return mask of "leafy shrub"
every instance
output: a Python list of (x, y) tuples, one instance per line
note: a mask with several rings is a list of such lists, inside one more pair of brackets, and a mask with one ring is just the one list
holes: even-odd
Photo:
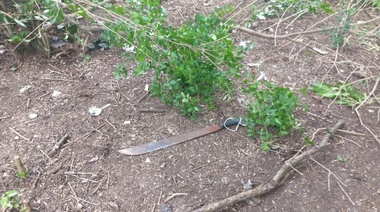
[(23, 3), (15, 3), (14, 7), (7, 8), (7, 12), (3, 11), (0, 15), (0, 23), (2, 24), (7, 37), (10, 42), (19, 46), (22, 44), (27, 45), (31, 44), (34, 47), (43, 49), (46, 51), (50, 51), (50, 38), (47, 33), (53, 29), (55, 29), (61, 40), (73, 42), (78, 29), (78, 26), (74, 24), (69, 25), (67, 24), (63, 24), (65, 20), (65, 13), (61, 6), (57, 1), (51, 0), (30, 0)]
[(341, 10), (337, 16), (337, 21), (341, 27), (337, 27), (329, 32), (333, 45), (334, 48), (338, 48), (344, 45), (347, 33), (349, 32), (352, 27), (351, 25), (353, 16), (357, 9), (353, 8), (349, 8), (351, 9)]
[[(238, 76), (242, 66), (240, 62), (243, 56), (244, 47), (235, 47), (230, 33), (234, 27), (233, 22), (223, 20), (222, 15), (232, 10), (227, 7), (220, 9), (216, 9), (210, 16), (196, 15), (194, 21), (188, 21), (186, 25), (176, 28), (165, 23), (167, 17), (164, 8), (160, 6), (159, 1), (140, 0), (128, 0), (129, 7), (110, 5), (106, 5), (107, 9), (118, 15), (127, 16), (130, 21), (121, 18), (117, 22), (107, 24), (109, 30), (104, 33), (104, 37), (113, 45), (130, 48), (136, 46), (133, 56), (139, 63), (134, 73), (138, 75), (150, 70), (154, 70), (154, 79), (151, 88), (152, 94), (161, 98), (166, 104), (178, 106), (182, 113), (194, 118), (200, 109), (199, 105), (205, 103), (211, 109), (215, 107), (213, 93), (217, 88), (230, 96), (232, 93), (231, 77)], [(117, 78), (127, 74), (126, 65), (118, 65), (115, 74)]]
[(260, 89), (261, 81), (250, 84), (244, 91), (245, 93), (254, 96), (255, 102), (248, 103), (248, 112), (246, 120), (246, 124), (248, 128), (248, 136), (255, 137), (257, 133), (263, 141), (261, 145), (263, 150), (268, 151), (271, 145), (270, 141), (273, 140), (275, 135), (271, 134), (274, 130), (279, 137), (290, 134), (293, 128), (298, 130), (299, 126), (293, 113), (296, 107), (299, 106), (299, 100), (295, 93), (288, 88), (278, 86), (272, 83), (268, 82), (264, 84), (265, 89)]

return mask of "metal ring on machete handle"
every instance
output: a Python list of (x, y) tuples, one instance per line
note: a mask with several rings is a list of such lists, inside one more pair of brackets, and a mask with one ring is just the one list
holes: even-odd
[[(231, 118), (227, 118), (224, 122), (222, 127), (227, 129), (233, 132), (237, 131), (239, 127), (239, 125), (244, 126), (246, 125), (242, 122), (242, 118), (240, 117), (229, 117)], [(232, 125), (236, 125), (236, 128), (234, 129), (229, 128), (230, 126), (234, 126)]]

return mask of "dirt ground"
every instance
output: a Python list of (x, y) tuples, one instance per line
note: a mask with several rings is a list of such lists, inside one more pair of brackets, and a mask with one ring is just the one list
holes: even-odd
[[(1, 68), (0, 75), (0, 169), (1, 173), (0, 193), (13, 189), (20, 191), (20, 199), (28, 201), (34, 211), (163, 211), (162, 206), (165, 201), (174, 212), (190, 211), (199, 207), (244, 191), (243, 183), (252, 182), (254, 187), (271, 179), (278, 169), (305, 144), (299, 133), (274, 141), (279, 146), (268, 153), (260, 149), (260, 140), (249, 138), (245, 128), (241, 127), (235, 132), (224, 130), (201, 138), (145, 155), (137, 156), (128, 156), (117, 153), (119, 149), (145, 143), (222, 122), (228, 117), (246, 115), (246, 108), (238, 102), (245, 97), (240, 90), (241, 82), (236, 81), (235, 98), (231, 103), (219, 98), (217, 110), (203, 111), (195, 121), (191, 121), (176, 109), (165, 105), (157, 98), (146, 95), (145, 87), (151, 83), (151, 75), (147, 73), (139, 77), (131, 75), (115, 81), (113, 73), (114, 66), (123, 61), (119, 49), (113, 48), (109, 50), (92, 52), (89, 60), (84, 63), (79, 51), (57, 57), (46, 57), (43, 53), (26, 51), (24, 64), (17, 71), (9, 71), (14, 58), (8, 50), (0, 55)], [(375, 138), (380, 139), (379, 113), (380, 105), (376, 102), (362, 106), (359, 111), (364, 125), (376, 135), (372, 135), (361, 123), (355, 111), (348, 107), (331, 104), (331, 100), (321, 98), (309, 90), (307, 97), (300, 95), (301, 103), (309, 106), (308, 114), (298, 110), (296, 116), (316, 143), (327, 133), (319, 128), (330, 128), (339, 120), (345, 120), (344, 131), (338, 133), (327, 148), (321, 150), (292, 174), (282, 186), (262, 197), (228, 207), (223, 211), (372, 211), (380, 211), (380, 145)], [(298, 90), (318, 82), (354, 81), (360, 79), (350, 74), (363, 66), (369, 82), (363, 87), (367, 94), (371, 91), (379, 74), (380, 53), (361, 44), (353, 33), (349, 47), (340, 50), (337, 58), (335, 50), (331, 50), (331, 40), (323, 32), (300, 36), (301, 41), (328, 52), (322, 55), (303, 45), (283, 39), (274, 40), (251, 35), (237, 30), (234, 34), (236, 42), (254, 40), (257, 46), (245, 54), (243, 71), (258, 74), (265, 72), (271, 82)], [(236, 2), (231, 0), (217, 1), (189, 1), (180, 0), (162, 2), (169, 15), (169, 22), (178, 26), (198, 13), (208, 14), (215, 6), (231, 3), (242, 9), (249, 1)], [(278, 25), (278, 35), (303, 31), (324, 17), (315, 15), (306, 15), (293, 22), (285, 21)], [(28, 169), (30, 176), (24, 180), (17, 178), (13, 158), (18, 154)], [(259, 31), (268, 28), (275, 29), (278, 18), (252, 22), (251, 29)], [(51, 149), (66, 134), (69, 140), (54, 155), (48, 156)], [(98, 117), (90, 116), (88, 111), (91, 106), (102, 107), (109, 104)], [(248, 12), (242, 12), (233, 19), (242, 24)], [(372, 17), (363, 15), (354, 18), (353, 23), (370, 19)], [(161, 109), (165, 112), (141, 112), (146, 109)], [(25, 93), (19, 93), (22, 86), (31, 86)], [(136, 64), (129, 63), (130, 71), (134, 70)], [(379, 85), (373, 94), (380, 95)], [(253, 63), (262, 63), (259, 67), (248, 65)], [(344, 162), (337, 160), (338, 156), (348, 160)]]

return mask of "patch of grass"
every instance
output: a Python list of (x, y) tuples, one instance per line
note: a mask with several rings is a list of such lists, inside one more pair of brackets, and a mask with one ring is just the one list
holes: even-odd
[[(299, 105), (299, 100), (295, 93), (288, 88), (278, 86), (269, 82), (263, 84), (259, 81), (248, 85), (248, 88), (244, 90), (245, 93), (254, 96), (255, 102), (248, 103), (248, 113), (245, 121), (248, 128), (249, 136), (254, 137), (258, 134), (263, 141), (261, 145), (262, 149), (266, 151), (270, 150), (271, 142), (275, 136), (282, 136), (289, 135), (293, 129), (300, 129), (300, 126), (294, 116), (293, 112)], [(265, 88), (260, 89), (261, 85)]]

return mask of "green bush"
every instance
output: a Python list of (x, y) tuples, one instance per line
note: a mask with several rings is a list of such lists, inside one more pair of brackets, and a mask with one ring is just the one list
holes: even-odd
[[(196, 15), (194, 21), (188, 21), (186, 25), (177, 28), (165, 23), (167, 17), (164, 8), (160, 6), (158, 0), (151, 1), (147, 0), (128, 0), (129, 5), (128, 9), (124, 6), (106, 5), (106, 8), (115, 14), (128, 17), (128, 20), (120, 19), (114, 23), (107, 23), (108, 29), (103, 36), (113, 45), (123, 47), (136, 47), (135, 53), (123, 54), (129, 58), (136, 59), (139, 63), (134, 73), (140, 75), (147, 71), (154, 71), (154, 79), (151, 88), (152, 94), (161, 98), (166, 104), (178, 106), (182, 113), (194, 118), (200, 109), (200, 104), (205, 103), (210, 110), (215, 107), (213, 93), (218, 89), (231, 96), (233, 86), (231, 82), (231, 77), (237, 77), (242, 66), (240, 62), (243, 56), (243, 51), (251, 47), (236, 47), (230, 33), (234, 27), (233, 23), (222, 18), (224, 14), (229, 12), (233, 8), (227, 7), (216, 9), (210, 16)], [(118, 65), (115, 74), (117, 78), (127, 74), (126, 65)]]
[(299, 125), (293, 113), (295, 108), (299, 106), (299, 100), (295, 93), (288, 88), (278, 86), (269, 82), (263, 84), (264, 89), (260, 89), (261, 81), (250, 84), (244, 91), (245, 93), (253, 96), (255, 101), (248, 104), (247, 117), (245, 122), (248, 128), (248, 136), (255, 137), (257, 133), (263, 141), (261, 145), (262, 149), (266, 151), (270, 150), (271, 142), (274, 138), (273, 130), (280, 137), (290, 134), (293, 129), (299, 129)]
[(0, 22), (2, 25), (9, 42), (14, 43), (18, 48), (21, 44), (26, 45), (32, 44), (31, 45), (36, 48), (41, 48), (48, 52), (50, 51), (50, 45), (51, 41), (48, 34), (54, 30), (56, 35), (62, 40), (69, 42), (74, 42), (78, 27), (76, 24), (64, 24), (65, 18), (65, 13), (59, 2), (52, 0), (30, 0), (23, 3), (15, 3), (14, 6), (7, 8), (7, 11), (1, 11), (0, 16)]

